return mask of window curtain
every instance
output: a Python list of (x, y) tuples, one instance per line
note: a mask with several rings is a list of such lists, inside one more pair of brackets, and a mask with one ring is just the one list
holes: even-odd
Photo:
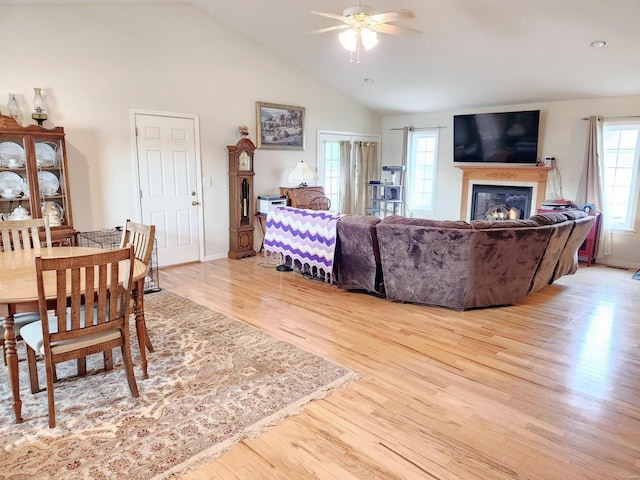
[(401, 165), (405, 167), (405, 171), (400, 173), (400, 185), (405, 186), (401, 190), (401, 200), (404, 202), (400, 205), (406, 205), (405, 214), (410, 217), (412, 216), (412, 206), (410, 202), (411, 196), (409, 192), (411, 185), (408, 185), (405, 181), (405, 174), (408, 170), (408, 164), (409, 148), (411, 140), (411, 136), (415, 128), (411, 127), (403, 127), (403, 139), (402, 148)]
[(339, 199), (340, 203), (338, 211), (344, 213), (350, 213), (349, 206), (353, 203), (352, 198), (352, 193), (353, 189), (350, 186), (352, 182), (352, 177), (351, 173), (353, 169), (351, 158), (351, 141), (345, 140), (340, 142), (340, 172), (339, 176), (340, 180), (339, 193)]
[(370, 200), (367, 185), (370, 180), (377, 180), (379, 175), (380, 166), (378, 165), (377, 142), (361, 142), (354, 142), (352, 155), (346, 156), (350, 148), (342, 144), (347, 142), (341, 142), (341, 148), (344, 153), (341, 157), (341, 193), (343, 201), (341, 204), (341, 212), (347, 214), (365, 214), (368, 205)]
[(588, 120), (588, 131), (584, 170), (578, 192), (578, 198), (582, 204), (588, 203), (592, 203), (596, 211), (601, 213), (600, 218), (600, 231), (596, 257), (601, 257), (611, 254), (612, 237), (608, 219), (607, 205), (604, 196), (604, 186), (603, 145), (602, 141), (603, 137), (603, 118), (598, 116), (590, 116)]
[(365, 214), (366, 210), (370, 203), (370, 195), (371, 193), (367, 187), (369, 181), (374, 180), (379, 180), (380, 165), (378, 165), (377, 142), (355, 142), (355, 149), (356, 175), (355, 183), (356, 202), (353, 209), (354, 213)]

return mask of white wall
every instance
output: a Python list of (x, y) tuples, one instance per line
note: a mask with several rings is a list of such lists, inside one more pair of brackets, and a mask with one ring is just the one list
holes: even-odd
[(212, 186), (202, 190), (205, 221), (205, 254), (208, 259), (226, 255), (228, 248), (228, 184), (227, 147), (238, 140), (237, 125), (248, 125), (254, 142), (256, 129), (255, 102), (262, 101), (306, 107), (306, 151), (257, 150), (255, 157), (255, 195), (277, 191), (297, 162), (302, 160), (316, 167), (316, 131), (323, 129), (360, 132), (379, 132), (381, 120), (379, 116), (310, 78), (260, 47), (188, 5), (153, 5), (53, 6), (0, 6), (0, 29), (4, 39), (1, 57), (3, 64), (0, 80), (0, 109), (5, 115), (8, 93), (16, 93), (27, 125), (32, 108), (33, 87), (41, 87), (51, 112), (46, 126), (64, 126), (66, 135), (75, 229), (85, 231), (120, 225), (128, 217), (135, 218), (136, 201), (129, 112), (130, 108), (199, 114), (202, 155), (202, 178), (212, 178)]
[[(562, 179), (562, 195), (568, 199), (575, 199), (583, 169), (587, 135), (587, 122), (581, 119), (593, 115), (608, 117), (640, 115), (640, 96), (628, 96), (530, 104), (524, 104), (407, 115), (387, 116), (382, 119), (382, 163), (391, 163), (398, 160), (402, 151), (402, 131), (390, 129), (407, 126), (422, 127), (441, 127), (437, 173), (436, 204), (432, 219), (458, 219), (460, 215), (462, 180), (462, 171), (453, 165), (453, 115), (460, 114), (541, 109), (539, 156), (555, 156)], [(602, 263), (633, 268), (640, 268), (640, 222), (636, 220), (635, 233), (613, 233), (613, 255), (602, 259)]]
[[(134, 177), (129, 118), (130, 108), (199, 114), (202, 155), (202, 178), (212, 178), (212, 186), (202, 190), (205, 221), (205, 253), (208, 257), (225, 256), (228, 248), (228, 190), (226, 146), (238, 141), (237, 125), (247, 124), (255, 140), (255, 101), (265, 101), (306, 107), (306, 151), (256, 151), (255, 195), (276, 192), (299, 159), (315, 167), (317, 130), (382, 133), (382, 163), (397, 163), (401, 153), (402, 132), (389, 129), (409, 125), (420, 127), (442, 126), (435, 218), (448, 219), (459, 218), (462, 173), (452, 165), (452, 119), (454, 114), (539, 108), (542, 112), (540, 156), (551, 155), (557, 157), (565, 198), (575, 198), (581, 172), (586, 141), (586, 122), (580, 119), (593, 114), (608, 116), (640, 114), (640, 96), (516, 105), (388, 117), (384, 119), (301, 73), (270, 53), (188, 5), (0, 6), (0, 30), (3, 34), (2, 71), (0, 78), (0, 110), (6, 114), (7, 93), (16, 93), (26, 119), (30, 116), (33, 87), (42, 87), (51, 112), (47, 125), (63, 125), (66, 131), (75, 228), (84, 231), (119, 225), (135, 211)], [(629, 267), (640, 264), (639, 234), (616, 235), (610, 263)]]

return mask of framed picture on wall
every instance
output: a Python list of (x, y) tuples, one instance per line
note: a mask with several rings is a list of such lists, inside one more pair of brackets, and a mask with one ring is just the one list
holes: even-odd
[(286, 150), (304, 150), (305, 145), (304, 124), (305, 108), (293, 106), (276, 104), (263, 102), (257, 102), (256, 107), (257, 129), (257, 148), (263, 149)]

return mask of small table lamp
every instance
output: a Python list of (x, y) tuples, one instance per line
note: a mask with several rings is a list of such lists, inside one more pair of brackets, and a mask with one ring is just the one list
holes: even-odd
[(296, 166), (290, 173), (288, 177), (288, 184), (303, 188), (307, 187), (309, 182), (315, 182), (316, 176), (314, 172), (304, 161), (300, 161)]

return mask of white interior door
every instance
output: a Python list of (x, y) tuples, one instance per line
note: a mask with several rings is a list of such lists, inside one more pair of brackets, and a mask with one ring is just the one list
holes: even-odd
[(195, 125), (194, 119), (135, 113), (135, 119), (138, 172), (141, 200), (141, 214), (143, 223), (155, 225), (158, 251), (158, 263), (159, 267), (196, 261), (200, 260), (200, 190), (198, 182), (196, 154)]

